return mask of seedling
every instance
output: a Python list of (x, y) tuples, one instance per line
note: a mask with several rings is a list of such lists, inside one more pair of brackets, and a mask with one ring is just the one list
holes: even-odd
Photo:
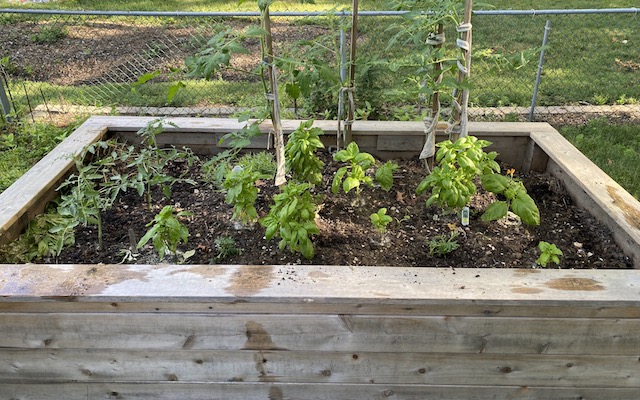
[(387, 208), (380, 208), (377, 212), (370, 215), (370, 219), (373, 225), (377, 231), (383, 234), (387, 231), (387, 226), (393, 219), (391, 216), (387, 215)]
[(337, 152), (334, 156), (334, 160), (349, 164), (338, 169), (334, 177), (332, 184), (332, 193), (337, 194), (341, 189), (346, 193), (356, 188), (356, 196), (360, 194), (362, 183), (373, 187), (373, 179), (365, 174), (366, 170), (375, 164), (375, 160), (371, 154), (364, 152), (360, 152), (358, 145), (354, 142), (350, 142), (347, 148)]
[(154, 218), (150, 223), (145, 226), (151, 227), (140, 240), (135, 248), (139, 249), (143, 247), (150, 239), (161, 260), (168, 254), (177, 254), (177, 247), (180, 242), (187, 243), (189, 235), (188, 228), (178, 219), (194, 215), (187, 211), (181, 211), (174, 215), (174, 208), (171, 206), (165, 206)]
[(282, 251), (286, 246), (293, 252), (300, 252), (306, 259), (312, 259), (314, 255), (314, 248), (310, 236), (319, 233), (315, 220), (315, 213), (316, 205), (309, 191), (311, 186), (307, 183), (300, 183), (290, 182), (282, 187), (282, 192), (274, 196), (275, 205), (273, 204), (268, 215), (260, 220), (260, 224), (266, 228), (265, 236), (268, 241), (277, 236), (281, 237), (279, 247)]
[(560, 264), (560, 259), (563, 255), (563, 252), (554, 244), (543, 241), (539, 241), (538, 248), (541, 253), (535, 263), (545, 268), (550, 261), (556, 264)]

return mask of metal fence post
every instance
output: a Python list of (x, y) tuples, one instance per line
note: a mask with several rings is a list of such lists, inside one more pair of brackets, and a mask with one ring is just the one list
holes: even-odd
[(539, 62), (536, 77), (533, 93), (530, 111), (529, 113), (528, 120), (532, 121), (534, 115), (538, 92), (544, 61), (545, 49), (548, 42), (548, 36), (550, 29), (551, 24), (550, 20), (547, 20), (545, 26), (543, 38), (542, 48), (540, 54)]
[(2, 108), (2, 113), (6, 116), (10, 114), (11, 110), (11, 105), (7, 96), (5, 89), (5, 85), (7, 85), (7, 84), (3, 76), (0, 73), (0, 101)]

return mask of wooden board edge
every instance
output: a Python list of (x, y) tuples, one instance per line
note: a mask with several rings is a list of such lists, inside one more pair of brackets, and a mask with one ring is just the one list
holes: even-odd
[(102, 138), (107, 131), (107, 127), (90, 117), (86, 122), (81, 125), (69, 136), (65, 139), (39, 161), (8, 188), (0, 194), (0, 245), (14, 239), (26, 226), (31, 218), (22, 218), (27, 214), (32, 217), (42, 212), (48, 201), (52, 199), (52, 192), (55, 187), (71, 168), (74, 164), (73, 157), (81, 152), (84, 147)]
[(531, 136), (535, 143), (549, 156), (550, 160), (547, 171), (562, 181), (576, 203), (582, 207), (589, 210), (591, 214), (610, 229), (619, 246), (632, 258), (635, 268), (640, 268), (640, 202), (630, 194), (576, 148), (556, 130), (547, 130), (540, 132), (532, 132)]

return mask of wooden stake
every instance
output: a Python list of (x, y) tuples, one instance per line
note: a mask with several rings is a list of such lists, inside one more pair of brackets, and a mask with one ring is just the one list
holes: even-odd
[[(453, 95), (454, 101), (458, 103), (460, 109), (454, 107), (452, 111), (452, 125), (449, 136), (450, 140), (454, 141), (461, 137), (468, 136), (468, 120), (467, 109), (469, 93), (468, 89), (464, 89), (458, 95), (458, 90), (454, 89)], [(466, 71), (459, 69), (458, 76), (458, 82), (461, 82), (470, 77), (471, 56), (472, 32), (470, 27), (472, 14), (472, 0), (465, 0), (465, 5), (463, 21), (463, 26), (468, 26), (468, 29), (462, 30), (460, 40), (463, 44), (466, 43), (466, 48), (461, 47)]]
[(274, 143), (276, 154), (277, 171), (276, 172), (275, 182), (276, 186), (280, 186), (286, 183), (285, 170), (285, 161), (284, 138), (280, 116), (280, 106), (278, 94), (276, 66), (273, 63), (273, 47), (269, 9), (268, 4), (262, 12), (263, 18), (263, 28), (265, 32), (265, 60), (267, 64), (267, 69), (270, 91), (268, 98), (270, 105), (270, 111), (274, 134)]
[(353, 0), (352, 7), (352, 20), (350, 52), (350, 63), (349, 86), (347, 93), (348, 97), (348, 112), (347, 119), (345, 122), (345, 146), (349, 144), (352, 140), (352, 125), (354, 118), (354, 111), (355, 106), (354, 101), (355, 77), (356, 58), (357, 40), (357, 24), (358, 4), (358, 0)]

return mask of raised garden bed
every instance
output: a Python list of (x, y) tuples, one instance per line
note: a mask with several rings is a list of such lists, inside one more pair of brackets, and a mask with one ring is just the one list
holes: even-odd
[[(527, 398), (595, 398), (636, 399), (640, 386), (638, 363), (640, 340), (640, 270), (555, 270), (316, 266), (142, 265), (25, 265), (0, 265), (0, 392), (10, 398), (68, 399), (193, 398), (441, 398), (446, 399)], [(621, 249), (640, 267), (640, 204), (545, 123), (472, 123), (469, 131), (492, 142), (504, 161), (521, 170), (547, 171), (562, 181), (575, 200), (608, 227)], [(21, 230), (32, 216), (40, 211), (73, 162), (68, 156), (109, 133), (129, 138), (151, 118), (93, 117), (0, 197), (0, 237), (6, 240)], [(354, 138), (363, 150), (380, 157), (412, 157), (422, 144), (422, 123), (363, 122), (354, 123)], [(238, 127), (230, 119), (172, 119), (178, 127), (157, 139), (179, 146), (186, 145), (197, 151), (212, 151), (221, 135)], [(319, 121), (330, 137), (337, 123)], [(295, 130), (298, 122), (286, 121), (285, 130)]]

